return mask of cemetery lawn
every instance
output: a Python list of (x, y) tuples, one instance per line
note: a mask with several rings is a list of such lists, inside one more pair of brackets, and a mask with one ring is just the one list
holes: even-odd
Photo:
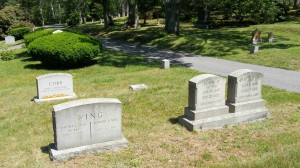
[[(183, 67), (173, 66), (168, 70), (159, 69), (159, 64), (147, 65), (145, 58), (133, 55), (129, 55), (118, 52), (106, 51), (95, 65), (83, 68), (70, 70), (53, 70), (44, 68), (39, 62), (32, 60), (24, 51), (18, 53), (18, 59), (7, 61), (0, 60), (0, 76), (2, 80), (0, 84), (0, 167), (145, 167), (288, 167), (300, 167), (300, 94), (263, 86), (263, 97), (266, 101), (266, 107), (270, 109), (271, 118), (255, 122), (248, 123), (222, 129), (194, 132), (190, 132), (178, 124), (178, 117), (182, 115), (187, 103), (188, 80), (201, 73)], [(90, 98), (117, 98), (122, 102), (123, 120), (123, 134), (129, 141), (129, 147), (113, 152), (107, 152), (75, 158), (61, 163), (54, 163), (49, 160), (48, 144), (53, 143), (52, 106), (70, 100), (48, 102), (37, 104), (31, 100), (36, 96), (36, 87), (35, 78), (40, 75), (54, 72), (62, 72), (71, 74), (74, 79), (74, 90), (79, 99)], [(150, 88), (135, 92), (128, 89), (129, 85), (144, 83)]]
[[(124, 26), (124, 18), (116, 20), (116, 26), (106, 30), (103, 29), (103, 25), (93, 23), (77, 27), (76, 30), (94, 35), (99, 34), (104, 37), (123, 40), (140, 44), (144, 44), (163, 49), (168, 49), (178, 51), (182, 51), (196, 54), (224, 59), (266, 66), (299, 71), (300, 67), (300, 18), (294, 18), (289, 21), (272, 24), (268, 24), (254, 25), (246, 27), (226, 27), (215, 29), (200, 29), (189, 23), (181, 23), (181, 36), (169, 35), (163, 32), (164, 25), (156, 26), (156, 20), (149, 20), (147, 25), (142, 25), (142, 27), (138, 29), (130, 29), (126, 30)], [(256, 29), (257, 28), (262, 32), (261, 37), (263, 39), (263, 43), (258, 44), (260, 51), (256, 54), (250, 54), (250, 46), (251, 32)], [(276, 42), (270, 43), (268, 41), (268, 32), (273, 32)]]

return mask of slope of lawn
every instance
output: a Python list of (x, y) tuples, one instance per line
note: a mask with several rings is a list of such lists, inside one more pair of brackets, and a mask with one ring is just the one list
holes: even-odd
[[(270, 109), (271, 118), (259, 121), (221, 129), (196, 132), (190, 132), (178, 124), (178, 117), (182, 115), (187, 102), (188, 80), (201, 73), (182, 67), (173, 66), (168, 70), (159, 69), (159, 64), (147, 65), (146, 60), (142, 57), (124, 54), (119, 52), (106, 51), (102, 57), (98, 59), (99, 63), (95, 65), (83, 68), (70, 70), (56, 70), (46, 69), (38, 62), (31, 59), (23, 50), (18, 55), (17, 59), (9, 61), (0, 61), (0, 76), (2, 80), (0, 84), (0, 167), (145, 167), (300, 167), (300, 161), (300, 94), (288, 92), (268, 87), (263, 87), (263, 97), (266, 101), (266, 106)], [(49, 160), (48, 144), (54, 143), (51, 111), (52, 106), (69, 100), (54, 101), (37, 104), (32, 101), (33, 97), (37, 95), (35, 80), (37, 76), (53, 72), (62, 72), (72, 74), (74, 79), (74, 90), (79, 99), (90, 98), (118, 98), (122, 103), (123, 119), (122, 124), (123, 134), (129, 141), (129, 147), (115, 152), (107, 152), (79, 157), (60, 163), (54, 163)], [(145, 83), (149, 87), (147, 90), (135, 91), (129, 90), (129, 84)]]
[[(300, 69), (300, 19), (296, 17), (289, 21), (272, 24), (267, 24), (255, 25), (244, 27), (227, 27), (212, 29), (200, 29), (189, 23), (181, 23), (181, 36), (168, 35), (163, 32), (164, 25), (156, 26), (156, 20), (149, 20), (147, 24), (137, 29), (125, 29), (124, 24), (124, 18), (114, 20), (117, 25), (107, 30), (104, 30), (102, 25), (94, 23), (83, 25), (73, 29), (86, 33), (89, 33), (94, 35), (99, 34), (104, 37), (123, 40), (140, 44), (145, 44), (164, 49), (169, 49), (177, 51), (182, 51), (207, 56), (260, 65), (299, 71)], [(262, 33), (261, 35), (263, 42), (259, 44), (260, 50), (258, 54), (250, 54), (250, 46), (251, 32), (256, 29), (257, 27)], [(272, 43), (268, 43), (268, 32), (273, 32), (276, 41)]]

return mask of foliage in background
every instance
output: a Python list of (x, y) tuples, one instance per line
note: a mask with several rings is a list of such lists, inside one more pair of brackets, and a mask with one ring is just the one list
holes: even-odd
[(10, 29), (9, 34), (15, 37), (16, 40), (23, 39), (24, 35), (29, 33), (31, 32), (31, 28), (29, 27), (21, 27), (17, 28), (14, 28)]
[(0, 9), (0, 28), (1, 28), (3, 32), (7, 32), (10, 26), (20, 21), (24, 21), (25, 20), (24, 11), (20, 5), (13, 5), (9, 6), (5, 6), (1, 11)]
[(30, 43), (36, 39), (38, 39), (38, 38), (52, 34), (53, 31), (55, 31), (50, 29), (48, 30), (44, 30), (40, 29), (42, 30), (37, 30), (29, 34), (26, 34), (24, 37), (25, 45), (28, 46), (29, 44)]
[(35, 40), (28, 45), (28, 51), (31, 56), (36, 59), (41, 61), (44, 64), (52, 68), (69, 68), (80, 67), (91, 64), (96, 56), (97, 57), (101, 50), (101, 43), (96, 39), (92, 37), (73, 33), (69, 32), (63, 32), (47, 36), (41, 37)]

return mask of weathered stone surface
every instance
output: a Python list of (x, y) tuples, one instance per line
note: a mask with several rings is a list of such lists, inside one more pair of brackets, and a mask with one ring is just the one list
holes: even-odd
[(15, 37), (13, 36), (6, 36), (5, 39), (5, 44), (14, 44), (15, 42)]
[(263, 75), (262, 73), (247, 69), (243, 69), (232, 72), (228, 76), (228, 88), (227, 101), (231, 103), (237, 103), (261, 99), (261, 95), (262, 79)]
[(226, 80), (223, 78), (210, 74), (203, 74), (205, 75), (200, 75), (190, 79), (189, 84), (189, 91), (188, 108), (191, 110), (201, 110), (225, 105), (225, 88)]
[(148, 88), (147, 85), (143, 84), (138, 84), (134, 85), (130, 85), (130, 87), (129, 88), (133, 90), (138, 90), (147, 89)]
[(34, 98), (35, 102), (41, 102), (46, 101), (63, 99), (70, 98), (75, 98), (77, 97), (75, 93), (73, 91), (73, 82), (72, 75), (64, 73), (52, 73), (48, 74), (42, 75), (36, 78), (37, 90), (37, 98)]
[(190, 127), (197, 128), (193, 126), (199, 120), (203, 120), (222, 115), (228, 114), (229, 110), (228, 106), (225, 106), (225, 88), (226, 80), (223, 78), (215, 75), (209, 74), (203, 74), (205, 75), (200, 75), (190, 79), (189, 84), (189, 88), (188, 107), (185, 108), (184, 116), (180, 119), (180, 123), (185, 126), (189, 128)]
[(259, 46), (251, 46), (250, 51), (251, 54), (257, 53), (259, 50)]
[(116, 99), (94, 98), (90, 99), (84, 99), (68, 102), (53, 106), (53, 124), (55, 135), (55, 144), (57, 150), (66, 149), (81, 146), (104, 142), (121, 139), (122, 137), (122, 120), (121, 102)]
[(262, 41), (260, 35), (261, 35), (261, 31), (260, 33), (259, 29), (255, 29), (251, 34), (252, 36), (251, 40), (252, 44), (257, 44)]
[(127, 139), (123, 137), (123, 139), (106, 142), (89, 145), (72, 148), (63, 150), (56, 150), (54, 144), (50, 144), (49, 147), (50, 157), (52, 161), (57, 162), (63, 161), (79, 156), (90, 154), (97, 153), (105, 151), (113, 151), (117, 150), (121, 148), (128, 147), (128, 143)]
[(268, 35), (268, 41), (270, 42), (274, 42), (275, 40), (273, 32), (269, 32)]
[(162, 61), (162, 69), (169, 69), (170, 67), (170, 60), (166, 59), (165, 59), (163, 60)]
[(92, 98), (90, 99), (84, 99), (68, 102), (53, 106), (53, 113), (52, 111), (54, 134), (54, 144), (50, 146), (50, 155), (54, 161), (57, 160), (64, 160), (71, 157), (83, 154), (107, 150), (111, 150), (127, 146), (128, 144), (127, 140), (122, 134), (122, 114), (121, 103), (118, 99), (106, 98)]

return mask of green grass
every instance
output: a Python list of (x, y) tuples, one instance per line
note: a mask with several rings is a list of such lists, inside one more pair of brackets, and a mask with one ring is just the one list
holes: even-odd
[[(299, 71), (300, 69), (300, 18), (293, 18), (293, 20), (289, 21), (272, 24), (255, 25), (246, 27), (227, 27), (209, 30), (196, 28), (192, 24), (186, 23), (181, 23), (181, 36), (168, 35), (163, 32), (163, 24), (156, 26), (156, 20), (150, 20), (147, 25), (142, 25), (142, 27), (138, 29), (130, 29), (126, 30), (124, 26), (124, 18), (123, 18), (116, 21), (116, 26), (112, 27), (107, 30), (103, 30), (103, 25), (93, 24), (82, 25), (76, 28), (75, 29), (84, 33), (88, 33), (93, 35), (100, 34), (101, 36), (149, 45), (164, 49), (169, 49), (177, 51), (183, 51), (191, 53), (200, 54), (206, 56), (254, 64)], [(256, 54), (250, 54), (250, 46), (251, 32), (256, 29), (257, 28), (262, 32), (261, 36), (264, 42), (259, 44), (261, 50)], [(271, 43), (267, 42), (268, 40), (268, 32), (273, 32), (277, 42)]]
[[(188, 80), (201, 73), (183, 67), (173, 66), (168, 70), (161, 70), (158, 63), (150, 66), (146, 64), (146, 59), (138, 56), (124, 54), (119, 52), (106, 51), (98, 64), (84, 68), (69, 70), (47, 70), (37, 61), (33, 60), (20, 51), (18, 59), (7, 61), (0, 61), (0, 76), (2, 80), (0, 84), (0, 167), (299, 167), (300, 153), (300, 109), (299, 105), (300, 99), (300, 94), (288, 92), (268, 87), (263, 87), (263, 97), (266, 101), (266, 106), (270, 109), (272, 117), (268, 119), (227, 128), (200, 132), (190, 132), (178, 124), (178, 117), (182, 115), (187, 102)], [(123, 118), (122, 123), (123, 133), (129, 141), (129, 147), (115, 152), (107, 152), (79, 157), (60, 163), (50, 162), (47, 145), (54, 142), (51, 111), (52, 106), (69, 100), (47, 102), (39, 104), (33, 103), (32, 98), (37, 95), (35, 80), (37, 76), (53, 72), (62, 72), (72, 74), (74, 79), (74, 90), (79, 99), (99, 97), (119, 99), (122, 103)], [(136, 92), (129, 90), (129, 84), (145, 83), (150, 88)]]

